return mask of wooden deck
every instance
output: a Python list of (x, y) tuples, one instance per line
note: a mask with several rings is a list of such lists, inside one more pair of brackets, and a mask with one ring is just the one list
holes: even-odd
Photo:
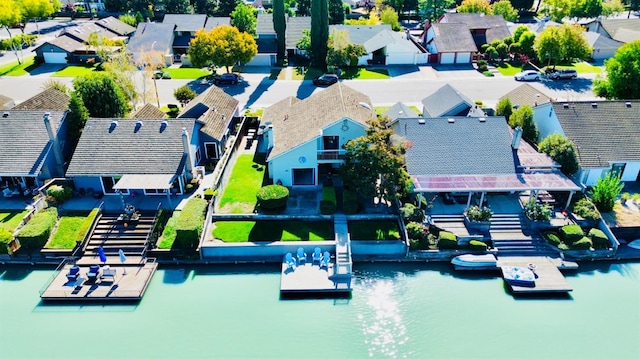
[(572, 291), (572, 288), (559, 269), (577, 269), (577, 264), (559, 259), (552, 259), (548, 257), (498, 257), (498, 267), (507, 266), (514, 266), (527, 268), (529, 264), (535, 264), (537, 276), (534, 287), (525, 287), (508, 284), (513, 294), (556, 293), (564, 293)]
[(89, 267), (87, 266), (80, 266), (80, 276), (78, 281), (69, 281), (66, 276), (72, 264), (65, 265), (55, 277), (41, 293), (40, 297), (44, 300), (49, 301), (121, 301), (140, 300), (147, 288), (157, 268), (157, 263), (153, 261), (147, 261), (138, 265), (121, 266), (115, 265), (110, 265), (110, 269), (115, 270), (115, 276), (111, 279), (104, 278), (91, 282), (85, 280)]
[(342, 296), (351, 294), (353, 281), (352, 276), (333, 276), (334, 267), (332, 263), (328, 269), (309, 263), (299, 266), (294, 269), (289, 269), (287, 264), (283, 263), (282, 268), (280, 290), (281, 296), (302, 296), (306, 295), (315, 296), (333, 296), (337, 295)]

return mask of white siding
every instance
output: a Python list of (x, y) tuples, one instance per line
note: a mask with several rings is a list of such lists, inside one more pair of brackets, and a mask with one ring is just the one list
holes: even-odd
[(471, 54), (470, 52), (466, 52), (464, 53), (457, 53), (456, 59), (456, 63), (458, 64), (469, 63), (471, 62)]
[[(298, 168), (317, 168), (317, 150), (316, 141), (314, 140), (280, 155), (271, 161), (269, 169), (273, 175), (273, 179), (274, 183), (281, 181), (284, 186), (292, 186), (293, 176), (293, 169)], [(304, 157), (304, 161), (300, 159)]]
[(434, 53), (432, 54), (438, 53), (438, 51), (435, 44), (435, 41), (430, 41), (435, 38), (435, 34), (433, 28), (429, 28), (427, 31), (425, 44), (426, 42), (426, 48), (429, 52), (430, 53)]
[(534, 117), (533, 119), (536, 124), (537, 128), (539, 132), (539, 141), (554, 133), (558, 133), (564, 136), (566, 136), (553, 109), (552, 105), (549, 103), (534, 107)]
[(606, 174), (609, 170), (609, 168), (588, 168), (590, 169), (585, 169), (581, 171), (580, 176), (581, 181), (584, 185), (588, 186), (592, 186), (596, 184), (598, 179)]
[(443, 64), (454, 64), (455, 58), (455, 53), (441, 53), (440, 63)]
[(404, 52), (406, 53), (395, 53), (389, 52), (387, 55), (386, 61), (386, 65), (391, 65), (412, 64), (416, 64), (415, 55), (414, 53)]

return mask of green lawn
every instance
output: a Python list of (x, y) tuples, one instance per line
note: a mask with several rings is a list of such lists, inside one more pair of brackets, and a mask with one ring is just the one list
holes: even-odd
[(496, 67), (497, 69), (502, 75), (507, 76), (513, 76), (517, 73), (523, 71), (522, 67), (515, 67), (510, 64), (506, 63), (503, 63)]
[(323, 74), (321, 70), (313, 68), (305, 67), (296, 67), (293, 72), (292, 75), (292, 80), (311, 80)]
[(348, 221), (348, 227), (351, 239), (356, 240), (395, 240), (400, 238), (399, 229), (397, 222), (391, 221)]
[(17, 61), (0, 66), (0, 76), (21, 76), (26, 75), (33, 70), (39, 66), (34, 64), (35, 58), (31, 57), (24, 60), (22, 64), (18, 64)]
[(225, 242), (241, 242), (280, 241), (317, 241), (333, 239), (333, 223), (328, 221), (316, 222), (288, 221), (261, 221), (257, 222), (249, 221), (217, 221), (212, 233), (214, 237), (222, 240)]
[(167, 68), (162, 71), (171, 74), (171, 79), (198, 79), (202, 77), (210, 75), (209, 71), (205, 69), (193, 68)]
[(361, 80), (374, 79), (389, 79), (390, 77), (386, 69), (371, 69), (371, 70), (364, 68), (347, 68), (342, 71), (340, 78), (345, 79), (357, 79)]
[(82, 224), (87, 218), (90, 213), (72, 213), (64, 216), (60, 218), (57, 228), (54, 233), (53, 237), (47, 242), (44, 248), (69, 249), (73, 249), (80, 237), (85, 235), (88, 228)]
[[(377, 115), (381, 115), (387, 111), (392, 107), (390, 106), (375, 106), (374, 109)], [(422, 113), (421, 112), (421, 111), (418, 107), (414, 106), (409, 106), (409, 108), (410, 108), (418, 114)]]
[(176, 220), (180, 213), (180, 211), (174, 211), (173, 215), (169, 218), (164, 228), (164, 230), (157, 245), (159, 249), (171, 249), (175, 241), (176, 235), (176, 231), (175, 224)]
[(0, 212), (0, 227), (4, 228), (10, 232), (13, 232), (20, 223), (22, 219), (28, 212), (28, 209), (23, 211), (4, 211)]
[(182, 108), (179, 107), (175, 109), (171, 109), (166, 105), (159, 108), (162, 112), (165, 112), (168, 116), (170, 118), (176, 118)]
[(594, 66), (586, 62), (580, 62), (574, 64), (570, 66), (564, 66), (558, 65), (557, 68), (562, 69), (571, 68), (575, 69), (578, 73), (578, 74), (583, 73), (599, 73), (603, 70), (600, 67)]
[(92, 66), (83, 66), (69, 65), (59, 70), (50, 76), (55, 77), (78, 77), (86, 75), (93, 72), (96, 68)]
[(257, 203), (256, 197), (258, 190), (262, 187), (265, 174), (265, 169), (264, 158), (254, 158), (254, 155), (248, 154), (239, 156), (233, 168), (229, 181), (222, 194), (219, 204), (219, 213), (252, 213)]

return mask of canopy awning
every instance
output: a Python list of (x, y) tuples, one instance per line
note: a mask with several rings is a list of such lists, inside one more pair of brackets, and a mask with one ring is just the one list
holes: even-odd
[(497, 175), (462, 175), (440, 176), (412, 176), (415, 192), (501, 192), (535, 190), (560, 191), (579, 191), (582, 189), (563, 174), (554, 172), (546, 173), (507, 174)]
[(125, 189), (171, 189), (173, 181), (175, 175), (165, 174), (127, 174), (122, 176), (118, 182), (112, 188), (116, 190)]

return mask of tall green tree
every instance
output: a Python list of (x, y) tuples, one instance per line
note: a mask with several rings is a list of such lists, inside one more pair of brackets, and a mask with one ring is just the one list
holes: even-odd
[(605, 97), (609, 99), (636, 99), (640, 98), (640, 83), (638, 80), (640, 77), (640, 40), (628, 43), (620, 47), (612, 58), (608, 59), (605, 63), (606, 71), (604, 77), (599, 74), (594, 83), (594, 92), (599, 96)]
[(349, 38), (349, 34), (347, 30), (337, 30), (333, 29), (328, 43), (327, 64), (331, 66), (339, 67), (344, 66), (357, 66), (359, 57), (365, 55), (366, 53), (364, 46), (351, 43)]
[(460, 13), (483, 13), (487, 15), (493, 15), (493, 10), (488, 0), (463, 0), (460, 6), (457, 7), (457, 11)]
[(240, 0), (219, 0), (215, 12), (216, 16), (226, 17), (230, 16), (230, 15), (240, 2)]
[(540, 62), (557, 64), (558, 62), (565, 61), (584, 60), (588, 59), (591, 53), (591, 49), (586, 40), (582, 35), (583, 29), (578, 25), (563, 24), (559, 27), (549, 27), (541, 32), (536, 38), (534, 48)]
[(345, 185), (367, 198), (376, 198), (388, 202), (408, 193), (411, 187), (411, 181), (405, 166), (405, 144), (394, 141), (394, 132), (388, 128), (389, 118), (369, 120), (365, 136), (348, 141), (345, 145), (345, 163), (341, 166), (340, 173)]
[(242, 3), (240, 3), (231, 14), (233, 26), (237, 27), (241, 32), (245, 32), (255, 36), (256, 32), (257, 14), (257, 10), (253, 6)]
[(68, 121), (68, 137), (72, 143), (71, 148), (75, 148), (86, 122), (89, 117), (89, 112), (84, 103), (80, 95), (76, 92), (73, 92), (69, 104), (69, 111), (66, 117), (66, 121)]
[(41, 18), (47, 17), (54, 13), (55, 11), (59, 10), (61, 6), (58, 0), (50, 1), (52, 0), (20, 0), (21, 8), (22, 15), (26, 23), (33, 19), (36, 26), (37, 34), (39, 34), (39, 28), (37, 20)]
[(616, 13), (620, 13), (626, 10), (621, 0), (609, 0), (611, 1), (604, 2), (603, 5), (602, 12), (602, 16), (608, 17)]
[(603, 10), (603, 0), (572, 0), (570, 8), (569, 17), (582, 18), (592, 18), (597, 17), (601, 15)]
[(515, 22), (518, 20), (519, 16), (518, 11), (514, 8), (509, 0), (501, 0), (494, 3), (492, 7), (494, 15), (502, 15), (506, 21)]
[(19, 56), (21, 51), (21, 47), (14, 43), (10, 28), (11, 26), (20, 22), (22, 17), (21, 9), (18, 5), (17, 0), (8, 0), (0, 2), (0, 27), (6, 29), (9, 35), (12, 50), (17, 59), (19, 64), (22, 64), (22, 56)]
[(191, 13), (193, 9), (189, 1), (190, 0), (163, 0), (164, 7), (167, 13), (176, 14), (187, 14)]
[(249, 62), (257, 53), (257, 45), (255, 39), (250, 34), (240, 32), (237, 28), (230, 26), (219, 26), (208, 32), (201, 30), (197, 32), (195, 38), (191, 40), (190, 47), (188, 53), (190, 59), (193, 65), (197, 67), (204, 67), (213, 65), (223, 67), (229, 72), (231, 67), (237, 63), (243, 64)]
[(394, 31), (399, 31), (402, 29), (399, 23), (398, 13), (392, 7), (388, 6), (381, 11), (380, 18), (383, 24), (386, 24), (391, 26)]
[(147, 17), (152, 17), (153, 13), (149, 16), (149, 9), (154, 5), (155, 1), (153, 0), (128, 0), (128, 9), (126, 10), (138, 11), (142, 13), (143, 17)]
[(311, 34), (312, 56), (312, 64), (317, 68), (322, 69), (326, 69), (327, 41), (329, 36), (328, 23), (328, 7), (327, 0), (311, 0)]
[(621, 182), (619, 175), (611, 171), (606, 174), (606, 176), (599, 178), (597, 182), (589, 191), (589, 193), (593, 202), (599, 211), (604, 213), (611, 212), (614, 208), (617, 197), (621, 193), (624, 186)]
[(345, 19), (345, 13), (342, 0), (328, 0), (329, 24), (343, 24)]
[(129, 9), (127, 0), (104, 0), (105, 9), (110, 12), (119, 12), (126, 11)]
[(523, 139), (530, 143), (538, 143), (538, 131), (535, 124), (533, 120), (533, 109), (528, 105), (524, 105), (520, 107), (513, 112), (509, 119), (509, 123), (512, 128), (521, 127), (523, 131), (522, 136)]
[(513, 7), (519, 11), (527, 11), (531, 9), (533, 5), (534, 1), (535, 0), (510, 0), (511, 3)]
[(496, 115), (499, 116), (504, 116), (508, 123), (511, 115), (513, 112), (513, 107), (511, 102), (509, 98), (503, 98), (497, 103), (496, 108)]
[(215, 13), (216, 8), (217, 0), (194, 0), (193, 3), (194, 13), (199, 14), (205, 14), (208, 16), (213, 16)]
[(435, 22), (449, 9), (455, 7), (455, 0), (419, 0), (418, 2), (419, 14), (421, 14), (421, 20), (430, 20), (431, 22)]
[(81, 98), (91, 117), (106, 118), (122, 118), (129, 111), (129, 107), (126, 98), (122, 89), (112, 78), (108, 73), (102, 72), (95, 72), (88, 75), (76, 78), (73, 82), (76, 94)]
[(558, 133), (553, 133), (542, 140), (539, 145), (539, 152), (544, 153), (548, 155), (561, 166), (561, 170), (565, 175), (570, 176), (576, 173), (579, 169), (579, 165), (576, 154), (577, 154), (575, 144), (570, 140)]
[(188, 85), (185, 85), (178, 88), (174, 91), (174, 96), (178, 102), (180, 102), (182, 106), (184, 106), (189, 102), (194, 99), (197, 95)]
[(298, 0), (297, 3), (297, 7), (296, 14), (300, 16), (310, 16), (311, 14), (311, 0)]
[(286, 22), (284, 4), (284, 0), (274, 0), (273, 7), (273, 21), (274, 29), (276, 33), (277, 47), (277, 57), (278, 63), (282, 64), (284, 62), (286, 55), (286, 41), (285, 37), (286, 29)]

